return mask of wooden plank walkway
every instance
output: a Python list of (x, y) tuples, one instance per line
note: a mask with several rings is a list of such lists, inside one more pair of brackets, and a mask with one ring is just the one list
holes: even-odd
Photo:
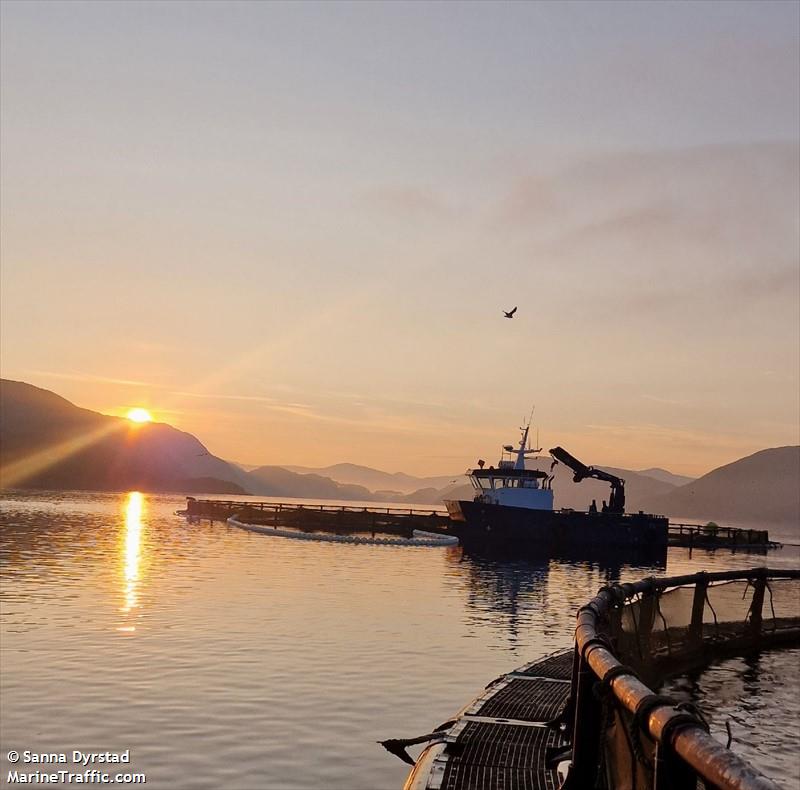
[(560, 731), (545, 725), (561, 713), (570, 695), (573, 650), (569, 649), (528, 664), (499, 678), (489, 685), (484, 693), (464, 709), (450, 729), (444, 731), (444, 739), (428, 747), (420, 756), (405, 785), (406, 790), (555, 790), (559, 785), (557, 771), (546, 767), (547, 750), (564, 744)]

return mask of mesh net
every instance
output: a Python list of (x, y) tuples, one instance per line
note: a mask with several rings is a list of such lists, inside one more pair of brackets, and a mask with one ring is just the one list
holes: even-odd
[[(774, 645), (800, 642), (800, 579), (767, 579), (754, 572), (754, 577), (707, 584), (705, 577), (697, 577), (700, 583), (637, 594), (624, 604), (608, 613), (604, 636), (610, 639), (615, 655), (620, 662), (633, 668), (648, 685), (657, 689), (668, 676), (706, 665), (718, 657), (755, 650)], [(653, 769), (656, 746), (640, 723), (635, 721), (610, 692), (604, 697), (602, 763), (598, 768), (598, 787), (640, 790), (653, 787)], [(680, 786), (695, 788), (692, 773)], [(696, 787), (702, 790), (707, 786), (701, 777), (696, 777)]]
[[(763, 602), (759, 608), (756, 590), (760, 582), (748, 578), (701, 586), (680, 586), (659, 592), (639, 595), (609, 617), (608, 633), (612, 636), (616, 654), (620, 661), (630, 665), (652, 678), (652, 667), (672, 660), (679, 662), (701, 651), (706, 662), (715, 644), (746, 641), (756, 646), (789, 630), (800, 628), (800, 579), (769, 580), (763, 588)], [(761, 624), (756, 623), (760, 612)]]
[(800, 608), (800, 580), (771, 580), (768, 582), (763, 611), (763, 628), (767, 630), (771, 629), (775, 630), (796, 627)]
[(675, 652), (684, 649), (689, 640), (689, 635), (692, 619), (692, 611), (695, 592), (693, 587), (679, 587), (655, 596), (653, 627), (650, 643), (653, 656), (671, 655)]
[(722, 583), (707, 588), (702, 625), (702, 636), (705, 641), (724, 640), (740, 636), (744, 634), (750, 619), (754, 588), (747, 580)]

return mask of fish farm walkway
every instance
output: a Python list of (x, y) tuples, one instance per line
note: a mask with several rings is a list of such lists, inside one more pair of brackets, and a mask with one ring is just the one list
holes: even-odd
[(535, 661), (499, 678), (489, 685), (484, 693), (464, 710), (449, 730), (444, 731), (444, 740), (427, 750), (407, 781), (406, 788), (438, 790), (557, 790), (559, 783), (556, 771), (546, 767), (547, 751), (566, 744), (560, 732), (546, 724), (560, 715), (570, 695), (574, 651), (570, 649)]
[(574, 648), (539, 659), (495, 680), (451, 722), (420, 738), (380, 742), (391, 752), (412, 762), (398, 747), (427, 742), (406, 781), (404, 790), (615, 790), (620, 787), (653, 790), (779, 790), (778, 785), (711, 735), (709, 724), (696, 706), (655, 693), (664, 677), (702, 668), (719, 658), (800, 645), (800, 570), (754, 569), (695, 574), (606, 586), (577, 613)]
[(433, 507), (429, 509), (325, 504), (256, 501), (204, 500), (188, 497), (185, 515), (188, 519), (205, 519), (226, 521), (233, 516), (252, 524), (276, 527), (288, 527), (306, 530), (321, 530), (334, 533), (375, 532), (394, 534), (410, 537), (414, 530), (443, 533), (451, 522), (446, 512)]
[[(427, 509), (415, 508), (297, 503), (203, 499), (188, 497), (185, 515), (189, 518), (225, 521), (232, 516), (245, 516), (249, 523), (305, 529), (320, 529), (332, 532), (388, 532), (409, 536), (414, 529), (436, 532), (446, 532), (451, 522), (447, 512), (435, 506)], [(695, 548), (718, 548), (764, 550), (778, 545), (770, 542), (767, 531), (712, 525), (702, 526), (694, 524), (669, 523), (669, 546)]]

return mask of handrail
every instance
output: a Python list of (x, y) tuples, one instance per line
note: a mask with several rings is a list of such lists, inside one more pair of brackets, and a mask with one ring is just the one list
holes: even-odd
[(241, 509), (249, 508), (257, 510), (271, 511), (278, 510), (299, 510), (317, 512), (354, 512), (361, 513), (365, 512), (383, 515), (442, 516), (447, 517), (447, 511), (442, 508), (432, 507), (428, 509), (392, 507), (344, 505), (327, 504), (279, 502), (236, 500), (206, 499), (197, 499), (192, 496), (187, 499), (199, 505), (206, 505), (210, 507)]
[[(636, 596), (694, 584), (701, 584), (704, 590), (709, 583), (738, 580), (761, 581), (784, 579), (800, 579), (800, 570), (771, 570), (764, 567), (749, 570), (691, 574), (667, 578), (647, 578), (635, 583), (613, 585), (602, 588), (595, 597), (578, 611), (575, 636), (578, 689), (573, 738), (573, 765), (576, 769), (577, 781), (581, 782), (581, 766), (576, 766), (582, 750), (588, 753), (589, 761), (594, 764), (599, 745), (589, 743), (587, 749), (587, 719), (597, 725), (599, 717), (581, 709), (591, 706), (587, 668), (593, 677), (592, 686), (598, 680), (606, 687), (627, 712), (635, 717), (642, 710), (642, 726), (656, 743), (657, 753), (664, 750), (677, 756), (697, 774), (715, 787), (725, 790), (780, 790), (777, 785), (744, 760), (711, 737), (699, 719), (673, 706), (664, 698), (655, 698), (653, 691), (614, 655), (611, 643), (603, 633), (601, 625), (612, 611), (623, 606)], [(656, 787), (662, 786), (656, 776)], [(758, 625), (761, 616), (759, 602)]]

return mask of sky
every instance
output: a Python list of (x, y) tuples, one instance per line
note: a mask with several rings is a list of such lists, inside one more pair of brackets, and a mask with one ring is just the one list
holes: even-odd
[(215, 454), (241, 463), (323, 465), (346, 461), (417, 474), (456, 474), (482, 457), (493, 460), (534, 406), (542, 447), (562, 445), (586, 463), (637, 469), (658, 466), (694, 476), (766, 447), (800, 443), (800, 4), (793, 2), (338, 3), (4, 2), (1, 7), (0, 366), (1, 375), (53, 390), (81, 406), (116, 415), (136, 405), (201, 439)]

